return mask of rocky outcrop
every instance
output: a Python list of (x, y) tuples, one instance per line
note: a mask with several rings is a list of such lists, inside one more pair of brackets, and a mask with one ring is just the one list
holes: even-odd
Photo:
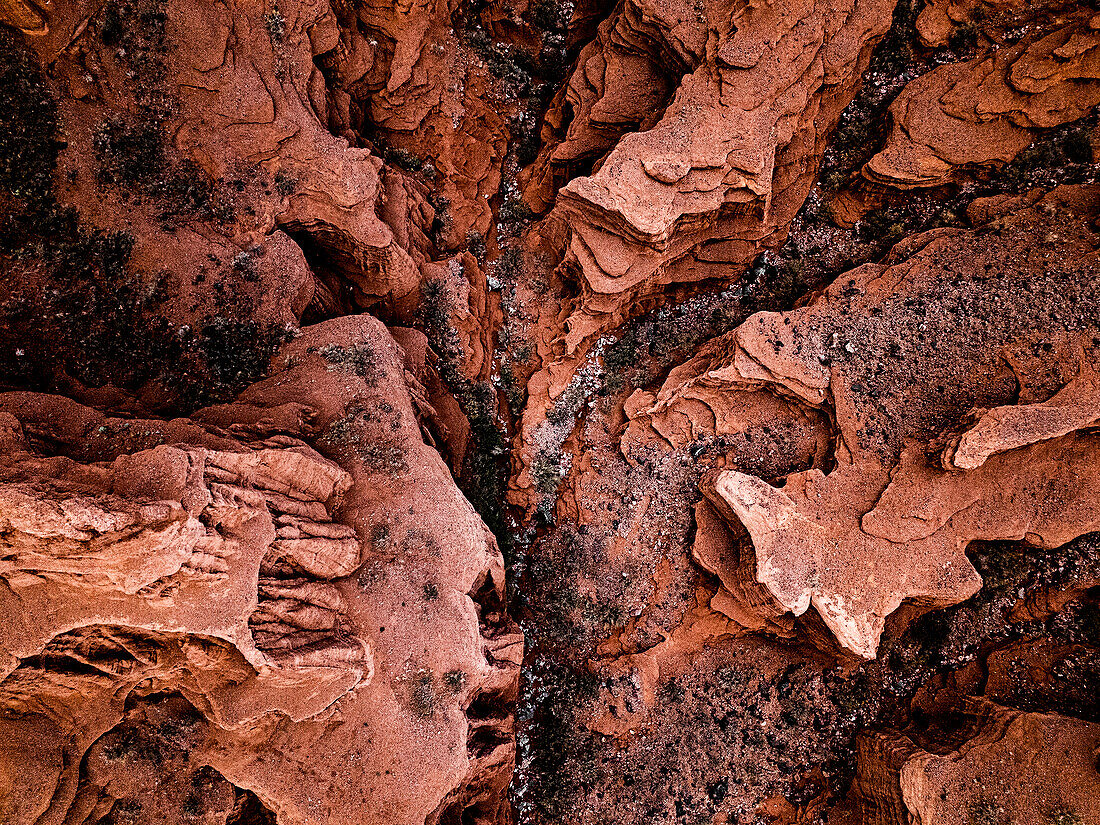
[(597, 38), (582, 51), (570, 81), (552, 104), (543, 137), (546, 147), (530, 171), (524, 197), (536, 208), (555, 205), (528, 243), (534, 248), (545, 243), (563, 258), (554, 273), (576, 297), (546, 310), (554, 329), (540, 369), (527, 384), (534, 403), (526, 408), (514, 502), (530, 507), (531, 469), (540, 445), (547, 440), (543, 410), (563, 402), (598, 353), (600, 336), (672, 286), (711, 280), (728, 281), (764, 249), (778, 246), (809, 192), (829, 132), (854, 94), (875, 42), (889, 28), (891, 4), (862, 0), (839, 7), (712, 3), (697, 6), (626, 3), (601, 25)]
[[(1047, 213), (1027, 207), (1002, 218), (995, 241), (978, 234), (939, 231), (915, 239), (884, 265), (868, 265), (842, 278), (808, 307), (787, 313), (759, 313), (729, 335), (712, 343), (688, 369), (674, 371), (651, 407), (634, 413), (637, 422), (666, 419), (671, 410), (689, 416), (700, 394), (771, 392), (809, 409), (825, 408), (836, 422), (835, 467), (827, 473), (817, 468), (787, 476), (781, 488), (734, 469), (715, 474), (704, 490), (720, 514), (749, 530), (755, 561), (755, 575), (746, 581), (744, 562), (731, 542), (727, 564), (709, 563), (729, 589), (761, 586), (781, 608), (801, 616), (812, 604), (845, 648), (872, 658), (886, 619), (906, 598), (926, 604), (951, 604), (971, 596), (982, 583), (963, 552), (974, 539), (1023, 539), (1037, 546), (1056, 547), (1099, 526), (1095, 504), (1100, 481), (1093, 471), (1097, 447), (1087, 429), (1095, 420), (1091, 311), (1098, 297), (1085, 284), (1098, 264), (1091, 234), (1066, 211), (1055, 225), (1056, 207), (1046, 204)], [(1034, 231), (1055, 231), (1064, 239), (1076, 235), (1085, 245), (1038, 266), (1026, 282), (997, 264)], [(967, 276), (1053, 297), (1032, 309), (987, 305), (967, 282)], [(947, 386), (913, 379), (962, 369), (972, 378), (963, 395), (950, 399)], [(937, 442), (947, 441), (942, 462), (927, 457)], [(971, 407), (991, 403), (994, 408), (965, 421)], [(1018, 392), (1019, 404), (997, 405)], [(767, 620), (777, 612), (753, 606)], [(912, 326), (916, 342), (901, 331)]]
[(597, 39), (583, 51), (558, 108), (564, 135), (546, 150), (545, 169), (574, 167), (582, 158), (596, 164), (590, 174), (573, 177), (561, 188), (551, 220), (567, 241), (566, 269), (580, 282), (582, 296), (575, 307), (567, 349), (571, 350), (601, 322), (585, 319), (620, 316), (629, 303), (672, 283), (722, 277), (729, 267), (747, 264), (759, 250), (779, 239), (805, 199), (823, 146), (812, 136), (827, 133), (853, 94), (874, 42), (889, 28), (890, 3), (854, 2), (841, 6), (741, 4), (666, 5), (629, 2), (602, 26)]
[[(191, 805), (230, 812), (245, 788), (283, 823), (358, 822), (365, 804), (378, 822), (422, 822), (431, 816), (497, 822), (514, 752), (508, 703), (514, 696), (523, 641), (501, 613), (502, 562), (493, 539), (455, 486), (437, 453), (422, 442), (398, 347), (379, 322), (364, 315), (310, 327), (280, 354), (274, 374), (231, 403), (199, 410), (189, 419), (117, 418), (59, 397), (28, 393), (0, 394), (4, 444), (0, 510), (4, 625), (3, 728), (24, 761), (3, 804), (5, 822), (62, 822), (93, 809), (102, 815), (153, 815), (161, 798), (138, 791), (160, 759), (181, 759), (179, 783), (203, 764), (214, 768), (218, 792)], [(66, 738), (42, 738), (43, 727), (61, 724)], [(121, 764), (135, 765), (130, 780), (116, 778)], [(149, 734), (146, 716), (162, 716)], [(171, 776), (161, 795), (177, 793)]]
[(998, 407), (980, 414), (976, 422), (944, 449), (943, 462), (945, 469), (971, 470), (980, 467), (993, 456), (1014, 449), (1065, 436), (1093, 425), (1100, 417), (1100, 380), (1089, 361), (1081, 364), (1082, 372), (1045, 402)]
[[(663, 448), (675, 450), (716, 441), (728, 440), (742, 434), (762, 420), (777, 430), (804, 449), (804, 461), (808, 463), (823, 457), (827, 450), (829, 435), (827, 420), (815, 410), (790, 399), (752, 389), (730, 391), (720, 381), (708, 382), (704, 380), (683, 388), (673, 396), (660, 400), (658, 394), (642, 391), (634, 392), (625, 407), (630, 420), (620, 442), (626, 456), (640, 454), (643, 449)], [(673, 374), (706, 374), (709, 370), (701, 365), (711, 354), (705, 353), (676, 369)]]
[[(200, 269), (230, 265), (237, 256), (266, 245), (274, 227), (305, 237), (326, 251), (331, 267), (353, 285), (356, 305), (407, 301), (419, 284), (418, 268), (378, 214), (384, 196), (379, 159), (327, 131), (329, 103), (322, 74), (313, 61), (339, 44), (335, 14), (323, 3), (271, 8), (257, 2), (218, 7), (143, 0), (104, 7), (79, 2), (48, 10), (48, 31), (32, 41), (60, 83), (67, 144), (58, 161), (70, 181), (63, 196), (101, 229), (128, 231), (135, 236), (135, 260), (166, 268), (183, 281)], [(220, 222), (203, 232), (178, 235), (161, 231), (162, 223), (181, 205), (171, 202), (181, 190), (191, 201), (214, 181), (205, 207)], [(293, 320), (297, 320), (312, 294), (313, 280), (307, 270), (300, 299)], [(186, 212), (174, 220), (195, 218)]]
[[(462, 249), (471, 233), (483, 237), (492, 231), (494, 219), (488, 203), (501, 186), (503, 161), (507, 150), (507, 116), (516, 109), (514, 98), (509, 101), (481, 58), (469, 45), (448, 9), (423, 2), (399, 6), (363, 3), (352, 9), (336, 8), (340, 44), (320, 58), (332, 83), (330, 121), (349, 138), (369, 133), (381, 152), (409, 172), (421, 172), (440, 184), (435, 203), (440, 206), (438, 242), (446, 249)], [(392, 168), (387, 175), (400, 178), (401, 173)]]
[[(35, 458), (23, 443), (4, 457), (11, 479), (3, 486), (5, 580), (8, 584), (6, 615), (10, 632), (4, 640), (8, 672), (60, 635), (88, 625), (120, 626), (136, 631), (193, 635), (231, 649), (258, 672), (250, 687), (238, 686), (232, 698), (209, 697), (219, 718), (237, 725), (257, 714), (277, 709), (298, 720), (315, 715), (357, 684), (369, 684), (373, 667), (369, 643), (340, 626), (347, 609), (338, 591), (325, 582), (349, 575), (359, 564), (359, 544), (351, 527), (333, 522), (330, 511), (352, 482), (346, 472), (302, 445), (262, 446), (248, 453), (162, 446), (121, 456), (105, 467), (90, 467), (59, 456), (34, 473)], [(296, 696), (261, 674), (288, 669)], [(0, 399), (4, 406), (49, 404), (49, 399)], [(281, 567), (300, 574), (283, 579), (270, 577)], [(13, 430), (21, 424), (8, 415)]]
[(918, 744), (904, 735), (877, 734), (860, 739), (859, 768), (850, 803), (838, 813), (840, 822), (880, 825), (918, 821), (966, 824), (976, 822), (1088, 822), (1100, 816), (1097, 805), (1100, 776), (1095, 763), (1100, 741), (1099, 726), (1056, 714), (1020, 713), (980, 700), (968, 700), (962, 704), (963, 730), (951, 740)]
[[(732, 471), (719, 474), (711, 491), (714, 500), (744, 524), (753, 540), (757, 578), (784, 608), (800, 616), (812, 604), (845, 648), (866, 657), (874, 657), (886, 617), (908, 598), (932, 605), (958, 603), (977, 591), (982, 582), (962, 552), (973, 539), (1025, 539), (1038, 546), (1054, 547), (1100, 527), (1094, 505), (1100, 481), (1093, 472), (1098, 444), (1088, 438), (1057, 440), (1042, 448), (1008, 453), (985, 472), (951, 476), (928, 468), (914, 451), (904, 454), (884, 490), (882, 476), (854, 479), (852, 467), (834, 471), (831, 478), (817, 471), (790, 477), (781, 491), (754, 477)], [(1065, 502), (1065, 510), (1050, 512), (1046, 506), (1048, 494)]]
[[(1043, 130), (1082, 118), (1100, 102), (1100, 81), (1096, 81), (1100, 61), (1100, 22), (1087, 7), (1058, 19), (1060, 24), (1052, 29), (1032, 25), (1033, 35), (973, 59), (941, 66), (908, 84), (890, 107), (891, 130), (885, 147), (864, 166), (864, 176), (875, 182), (903, 188), (932, 186), (947, 182), (956, 171), (969, 167), (1002, 165), (1014, 159)], [(923, 36), (934, 41), (946, 41), (943, 9), (934, 4), (921, 14)]]
[(652, 825), (825, 822), (1079, 823), (1095, 819), (1100, 623), (1100, 239), (1096, 10), (1070, 0), (692, 0), (334, 1), (0, 0), (0, 821), (31, 825), (352, 825)]

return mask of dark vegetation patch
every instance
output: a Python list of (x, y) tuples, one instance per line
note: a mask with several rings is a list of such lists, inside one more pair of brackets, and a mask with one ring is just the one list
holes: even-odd
[[(579, 660), (625, 618), (621, 592), (617, 599), (611, 594), (603, 601), (604, 615), (597, 617), (591, 608), (592, 598), (582, 594), (581, 587), (586, 577), (599, 575), (607, 566), (604, 535), (588, 527), (561, 523), (546, 535), (526, 559), (513, 605), (513, 612), (527, 615), (527, 629), (533, 654), (541, 650), (547, 657), (558, 651), (567, 651)], [(555, 489), (560, 480), (555, 466), (552, 484)], [(614, 586), (614, 577), (607, 575), (605, 580)], [(539, 655), (528, 655), (529, 661), (538, 661)]]
[(583, 727), (583, 712), (597, 695), (597, 681), (589, 673), (547, 660), (540, 660), (533, 665), (525, 663), (520, 693), (522, 698), (516, 713), (517, 724), (530, 738), (530, 747), (520, 747), (517, 771), (511, 787), (519, 823), (565, 822), (567, 814), (577, 814), (582, 788), (595, 786), (600, 744), (599, 737)]
[(614, 397), (637, 388), (648, 386), (660, 379), (674, 366), (688, 360), (705, 341), (733, 330), (755, 311), (780, 308), (780, 298), (776, 297), (775, 270), (766, 268), (762, 257), (746, 274), (739, 284), (717, 293), (706, 293), (681, 301), (667, 300), (659, 307), (624, 326), (617, 340), (608, 345), (603, 354), (604, 382), (596, 393), (602, 397)]
[(167, 68), (165, 57), (168, 51), (166, 0), (109, 0), (91, 23), (90, 29), (97, 33), (102, 44), (114, 50), (115, 57), (122, 62), (132, 83), (130, 91), (135, 95), (138, 105), (152, 120), (160, 122), (169, 117), (176, 107), (166, 88)]
[(432, 223), (429, 230), (429, 235), (432, 242), (437, 251), (446, 250), (447, 246), (446, 240), (453, 227), (453, 219), (450, 208), (450, 199), (435, 192), (429, 193), (428, 201), (434, 211)]
[(1100, 181), (1100, 168), (1095, 161), (1091, 138), (1097, 127), (1100, 110), (1095, 109), (1079, 120), (1041, 131), (1035, 141), (1019, 153), (1013, 161), (1001, 169), (990, 173), (986, 180), (979, 180), (976, 195), (994, 194), (1003, 191), (1020, 195), (1034, 189), (1048, 190), (1063, 184), (1088, 184)]
[(401, 432), (401, 417), (399, 412), (385, 400), (370, 404), (353, 404), (347, 411), (346, 415), (330, 424), (318, 439), (318, 444), (331, 452), (348, 454), (362, 463), (368, 471), (398, 478), (407, 474), (410, 468), (407, 460), (408, 446)]
[(533, 75), (538, 72), (537, 58), (525, 50), (512, 43), (493, 40), (487, 31), (479, 26), (472, 26), (465, 34), (465, 43), (483, 59), (492, 75), (500, 80), (504, 87), (506, 95), (512, 99), (531, 96), (534, 86)]
[(413, 174), (423, 174), (426, 179), (433, 180), (438, 174), (433, 163), (403, 148), (396, 148), (389, 144), (381, 135), (372, 134), (370, 140), (375, 152), (388, 164)]
[(273, 178), (273, 183), (276, 193), (283, 197), (288, 197), (292, 195), (296, 192), (299, 181), (294, 176), (290, 175), (283, 171), (278, 171)]
[(115, 113), (96, 126), (92, 142), (98, 167), (97, 184), (129, 202), (145, 202), (155, 207), (166, 232), (182, 222), (197, 220), (233, 221), (235, 204), (228, 188), (211, 178), (194, 161), (178, 158), (167, 140), (168, 125), (178, 106), (167, 82), (167, 18), (164, 0), (113, 0), (105, 5), (90, 25), (132, 82), (125, 91), (134, 98), (133, 110)]
[(504, 162), (499, 205), (497, 209), (498, 229), (505, 235), (516, 235), (535, 217), (520, 198), (515, 177), (519, 169), (534, 162), (541, 147), (540, 132), (546, 110), (551, 100), (564, 83), (581, 45), (580, 40), (570, 28), (575, 3), (559, 0), (539, 0), (529, 5), (520, 24), (509, 38), (494, 36), (488, 2), (471, 3), (455, 20), (455, 30), (461, 32), (465, 45), (482, 59), (498, 83), (498, 92), (509, 111), (510, 148)]
[(135, 123), (117, 116), (102, 121), (93, 135), (93, 147), (98, 163), (97, 182), (102, 188), (111, 190), (126, 201), (152, 200), (159, 210), (158, 217), (170, 231), (173, 223), (183, 220), (219, 220), (227, 223), (233, 216), (232, 200), (192, 161), (172, 158), (166, 148), (164, 126), (152, 120), (139, 120)]
[(350, 347), (345, 347), (333, 344), (328, 344), (318, 348), (317, 352), (325, 359), (330, 370), (350, 372), (372, 384), (377, 382), (379, 375), (377, 356), (372, 346), (366, 342), (362, 342)]
[(475, 231), (471, 231), (467, 234), (466, 243), (466, 248), (475, 258), (479, 264), (484, 265), (486, 257), (487, 250), (485, 238), (480, 232)]
[(863, 76), (860, 89), (853, 101), (845, 108), (823, 157), (819, 180), (826, 191), (842, 188), (873, 155), (881, 149), (886, 139), (886, 110), (908, 82), (944, 62), (951, 62), (942, 56), (937, 59), (921, 56), (915, 22), (924, 5), (923, 0), (900, 0), (894, 11), (891, 27), (874, 52), (868, 68)]
[(530, 373), (533, 350), (524, 328), (523, 313), (517, 294), (517, 286), (527, 277), (522, 250), (514, 244), (501, 247), (499, 258), (489, 264), (490, 287), (495, 283), (501, 288), (501, 311), (503, 322), (498, 330), (494, 358), (497, 368), (498, 387), (502, 390), (513, 420), (521, 419), (526, 398), (526, 379)]
[(1033, 673), (1021, 677), (1016, 696), (998, 697), (998, 701), (1030, 711), (1054, 711), (1093, 722), (1100, 722), (1100, 638), (1097, 623), (1099, 593), (1093, 587), (1050, 615), (1014, 617), (1012, 611), (1021, 601), (1020, 593), (1035, 594), (1087, 586), (1100, 580), (1100, 534), (1092, 533), (1053, 550), (1043, 550), (1015, 542), (974, 543), (967, 553), (984, 580), (980, 592), (962, 604), (926, 614), (895, 638), (886, 638), (878, 659), (865, 665), (855, 677), (866, 700), (867, 724), (887, 724), (902, 729), (909, 721), (909, 702), (917, 688), (939, 674), (956, 670), (974, 661), (987, 661), (992, 652), (1013, 645), (1041, 642), (1081, 646), (1074, 656), (1078, 666), (1054, 669), (1049, 676), (1057, 685), (1038, 693)]
[(290, 335), (284, 327), (213, 314), (194, 326), (172, 326), (161, 316), (160, 307), (171, 297), (165, 284), (135, 271), (129, 260), (134, 239), (125, 233), (105, 233), (83, 227), (75, 210), (57, 203), (53, 186), (59, 147), (59, 125), (56, 104), (33, 53), (24, 45), (20, 34), (0, 25), (0, 211), (0, 381), (8, 386), (64, 392), (74, 380), (88, 386), (112, 385), (134, 391), (155, 382), (166, 405), (188, 409), (229, 396), (266, 373), (269, 357)]
[(839, 673), (758, 644), (702, 652), (694, 669), (661, 683), (658, 698), (634, 734), (621, 743), (585, 727), (601, 711), (609, 696), (627, 708), (640, 706), (640, 683), (636, 675), (603, 679), (559, 665), (544, 664), (525, 673), (533, 706), (527, 710), (537, 730), (536, 746), (521, 755), (520, 781), (514, 789), (521, 822), (653, 824), (706, 823), (721, 811), (736, 823), (762, 799), (782, 792), (797, 798), (822, 793), (820, 781), (800, 779), (814, 768), (843, 764), (856, 719), (850, 698), (838, 702)]
[(269, 38), (274, 46), (282, 45), (285, 40), (286, 34), (286, 20), (277, 5), (274, 6), (265, 13), (263, 18), (265, 27), (268, 32)]
[(38, 207), (48, 200), (52, 191), (52, 179), (59, 147), (59, 128), (57, 110), (33, 52), (23, 45), (21, 36), (13, 30), (0, 25), (0, 185), (7, 196), (3, 205), (5, 220), (10, 220), (10, 214), (19, 207), (11, 199), (23, 201), (28, 208)]
[(446, 672), (443, 677), (443, 683), (451, 693), (456, 694), (461, 693), (467, 682), (467, 676), (465, 672), (459, 669), (455, 669)]
[(413, 679), (410, 690), (410, 704), (413, 711), (419, 718), (428, 719), (434, 716), (437, 704), (436, 688), (434, 675), (430, 672), (421, 672)]
[(171, 709), (162, 706), (154, 719), (149, 718), (150, 714), (141, 712), (141, 703), (132, 709), (127, 718), (103, 737), (101, 741), (103, 758), (109, 762), (148, 761), (158, 765), (183, 757), (203, 740), (206, 721), (198, 711), (181, 697), (162, 695), (153, 696), (153, 702), (159, 704), (167, 702)]
[(513, 101), (532, 96), (540, 98), (544, 104), (564, 80), (574, 52), (569, 43), (569, 25), (575, 4), (558, 0), (540, 0), (529, 5), (523, 21), (524, 31), (516, 33), (515, 41), (534, 41), (536, 48), (493, 37), (486, 13), (489, 3), (475, 1), (464, 13), (457, 30), (462, 31), (465, 44), (483, 59), (492, 75), (501, 81), (506, 97)]

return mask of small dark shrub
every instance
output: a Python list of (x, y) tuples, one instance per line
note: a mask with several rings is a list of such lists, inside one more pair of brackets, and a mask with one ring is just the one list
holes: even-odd
[(453, 693), (457, 694), (463, 689), (467, 681), (467, 676), (465, 672), (460, 669), (451, 670), (444, 674), (443, 680), (448, 689)]
[(369, 379), (377, 379), (377, 357), (371, 345), (366, 342), (361, 342), (352, 347), (344, 347), (333, 344), (326, 345), (318, 349), (318, 353), (328, 362), (328, 369), (351, 372), (362, 378)]
[(480, 262), (484, 262), (487, 249), (484, 237), (482, 234), (472, 230), (467, 236), (466, 241), (468, 251)]
[(418, 675), (414, 681), (411, 693), (412, 710), (421, 718), (430, 718), (434, 715), (436, 704), (436, 692), (433, 675), (429, 672), (425, 672)]
[(286, 33), (286, 21), (283, 15), (277, 6), (267, 12), (264, 16), (264, 23), (271, 41), (273, 45), (280, 45), (285, 41)]
[(967, 53), (973, 51), (978, 44), (981, 32), (979, 27), (970, 21), (955, 27), (950, 33), (948, 39), (948, 47), (953, 51), (959, 53)]
[(297, 188), (298, 180), (294, 177), (280, 171), (274, 177), (274, 184), (276, 192), (281, 196), (286, 197), (293, 195)]
[(149, 186), (161, 170), (164, 160), (161, 128), (159, 124), (149, 121), (134, 125), (113, 117), (100, 124), (93, 137), (93, 148), (97, 155), (99, 163), (99, 180), (102, 185), (124, 187)]

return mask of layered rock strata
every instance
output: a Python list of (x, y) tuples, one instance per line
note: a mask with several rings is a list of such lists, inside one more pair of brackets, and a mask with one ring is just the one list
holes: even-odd
[[(469, 821), (497, 821), (514, 749), (507, 705), (514, 697), (523, 643), (501, 612), (502, 562), (494, 540), (457, 489), (437, 453), (423, 443), (399, 348), (378, 321), (363, 315), (311, 326), (279, 355), (272, 376), (231, 402), (173, 420), (110, 416), (57, 396), (23, 393), (0, 394), (4, 426), (2, 513), (3, 578), (5, 739), (22, 744), (9, 757), (24, 760), (3, 803), (5, 822), (99, 821), (104, 815), (154, 814), (156, 801), (112, 773), (119, 762), (144, 768), (182, 747), (181, 764), (161, 778), (170, 788), (204, 766), (253, 796), (282, 823), (359, 822), (365, 805), (377, 822), (416, 822), (462, 815)], [(139, 720), (152, 712), (165, 716), (151, 735)], [(176, 704), (185, 717), (151, 709), (163, 700)]]
[[(882, 265), (867, 265), (843, 277), (803, 310), (755, 315), (733, 332), (709, 344), (688, 369), (675, 370), (650, 407), (637, 400), (634, 427), (697, 416), (701, 398), (744, 395), (750, 391), (783, 398), (809, 410), (824, 408), (835, 423), (834, 468), (789, 474), (780, 489), (736, 469), (716, 473), (704, 488), (712, 507), (749, 533), (755, 561), (744, 562), (731, 542), (727, 564), (711, 564), (729, 588), (765, 588), (757, 599), (800, 615), (813, 605), (846, 649), (873, 658), (887, 616), (907, 598), (931, 605), (951, 604), (971, 596), (982, 583), (963, 552), (974, 539), (1022, 539), (1041, 547), (1056, 547), (1097, 528), (1096, 445), (1089, 430), (1096, 420), (1094, 308), (1097, 298), (1088, 284), (1097, 265), (1094, 236), (1066, 205), (1050, 203), (1010, 211), (998, 220), (995, 235), (942, 230), (915, 237)], [(1019, 259), (1010, 250), (1028, 244), (1033, 232), (1057, 232), (1066, 245), (1055, 254), (1029, 256), (1033, 269), (1027, 274), (999, 262)], [(993, 281), (1031, 303), (989, 302), (981, 292)], [(971, 377), (964, 388), (946, 383), (961, 370)], [(1077, 208), (1090, 210), (1093, 194), (1081, 193)], [(961, 279), (977, 271), (978, 290)], [(945, 383), (915, 380), (916, 373)]]

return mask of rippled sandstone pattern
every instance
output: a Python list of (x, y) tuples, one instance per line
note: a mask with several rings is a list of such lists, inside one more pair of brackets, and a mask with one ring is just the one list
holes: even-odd
[(387, 825), (594, 824), (1088, 825), (1100, 812), (1100, 6), (1066, 0), (673, 0), (456, 0), (391, 4), (353, 0), (0, 1), (0, 821), (31, 825)]

